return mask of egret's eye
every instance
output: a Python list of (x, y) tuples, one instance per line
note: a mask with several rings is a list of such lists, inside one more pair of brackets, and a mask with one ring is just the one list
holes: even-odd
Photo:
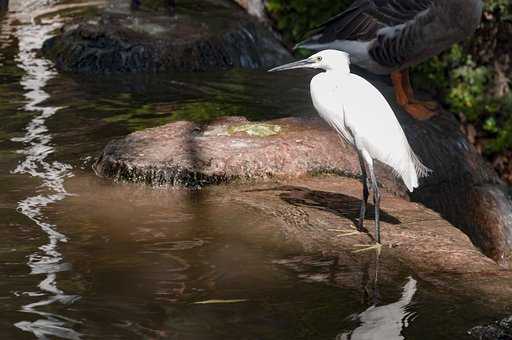
[(316, 58), (317, 62), (321, 62), (323, 58), (320, 56), (319, 56)]

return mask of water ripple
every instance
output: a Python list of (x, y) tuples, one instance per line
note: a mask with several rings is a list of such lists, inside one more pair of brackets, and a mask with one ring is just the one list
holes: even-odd
[(31, 275), (45, 275), (38, 285), (40, 292), (26, 292), (25, 295), (44, 299), (22, 306), (21, 311), (35, 315), (38, 319), (34, 321), (20, 321), (14, 325), (23, 331), (30, 332), (39, 339), (55, 338), (80, 339), (81, 335), (72, 328), (79, 321), (54, 313), (47, 312), (42, 309), (53, 304), (67, 305), (76, 301), (80, 296), (67, 294), (58, 287), (57, 273), (71, 270), (71, 265), (67, 263), (58, 249), (59, 243), (68, 241), (67, 237), (57, 229), (56, 225), (47, 222), (44, 215), (44, 208), (69, 196), (64, 186), (65, 179), (72, 176), (72, 166), (58, 161), (47, 160), (55, 151), (52, 141), (52, 136), (46, 124), (47, 120), (60, 110), (60, 107), (44, 106), (44, 101), (50, 97), (44, 89), (48, 81), (55, 76), (50, 62), (37, 56), (37, 51), (53, 31), (60, 26), (60, 23), (37, 25), (32, 22), (19, 25), (15, 33), (19, 41), (19, 53), (16, 59), (18, 66), (26, 72), (19, 83), (25, 92), (26, 103), (22, 109), (35, 115), (25, 128), (25, 135), (11, 140), (24, 144), (24, 148), (18, 151), (24, 158), (12, 173), (28, 175), (40, 179), (42, 184), (38, 190), (45, 189), (43, 194), (34, 195), (18, 202), (18, 211), (34, 222), (46, 235), (48, 241), (30, 255), (27, 264), (31, 269)]

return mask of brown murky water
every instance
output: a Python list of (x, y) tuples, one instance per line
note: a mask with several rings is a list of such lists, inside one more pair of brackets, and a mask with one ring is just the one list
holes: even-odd
[[(379, 285), (379, 299), (372, 290), (373, 279), (365, 266), (361, 289), (346, 289), (333, 286), (324, 278), (332, 272), (343, 275), (345, 268), (317, 254), (305, 255), (284, 241), (268, 221), (249, 209), (235, 205), (217, 204), (210, 196), (210, 190), (190, 191), (119, 184), (95, 177), (90, 168), (93, 159), (111, 138), (122, 136), (133, 130), (184, 118), (205, 121), (220, 115), (244, 115), (254, 119), (313, 113), (301, 84), (305, 75), (274, 78), (264, 72), (235, 70), (220, 74), (107, 77), (80, 77), (56, 74), (50, 63), (36, 53), (43, 40), (62, 23), (56, 19), (33, 23), (26, 14), (49, 7), (38, 2), (11, 1), (12, 11), (0, 20), (0, 207), (0, 339), (391, 339), (464, 339), (469, 327), (499, 316), (486, 314), (471, 301), (459, 301), (436, 291), (404, 272), (397, 275), (397, 281)], [(232, 303), (195, 303), (210, 300)]]

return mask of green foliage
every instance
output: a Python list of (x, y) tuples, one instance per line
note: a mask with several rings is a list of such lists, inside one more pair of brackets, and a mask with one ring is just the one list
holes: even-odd
[[(487, 143), (487, 152), (493, 153), (497, 153), (505, 149), (510, 149), (512, 146), (512, 95), (508, 94), (501, 102), (501, 114), (489, 117), (485, 123), (484, 128), (490, 129), (488, 131), (492, 133), (493, 138)], [(496, 122), (499, 118), (500, 123)]]
[[(464, 113), (468, 121), (475, 126), (485, 141), (485, 151), (490, 154), (497, 153), (512, 147), (512, 92), (502, 97), (496, 97), (493, 91), (496, 72), (493, 64), (477, 62), (469, 51), (477, 49), (479, 54), (488, 55), (487, 59), (494, 60), (493, 51), (482, 51), (479, 45), (479, 39), (489, 39), (484, 36), (467, 41), (462, 45), (455, 45), (448, 51), (414, 68), (414, 82), (416, 87), (429, 92), (440, 98), (450, 111)], [(487, 28), (496, 26), (512, 19), (512, 4), (507, 0), (491, 0), (486, 2), (485, 7), (487, 20), (483, 22), (482, 33)]]
[(328, 0), (268, 0), (266, 4), (267, 10), (275, 20), (277, 29), (282, 32), (284, 38), (286, 42), (296, 43), (303, 39), (307, 33), (321, 24), (350, 5), (351, 0), (340, 0), (336, 1)]
[(489, 0), (485, 2), (485, 9), (487, 12), (496, 13), (501, 13), (502, 15), (509, 16), (511, 13), (511, 9), (510, 0)]
[(469, 53), (464, 53), (460, 45), (455, 45), (451, 50), (425, 63), (414, 68), (415, 87), (430, 92), (438, 97), (450, 111), (464, 113), (468, 121), (485, 134), (487, 152), (494, 153), (512, 147), (512, 95), (509, 94), (501, 98), (495, 97), (491, 90), (493, 86), (494, 70), (491, 65), (478, 65)]
[(433, 87), (437, 94), (441, 94), (444, 101), (451, 110), (457, 112), (464, 112), (467, 118), (471, 121), (476, 121), (483, 110), (489, 110), (493, 106), (492, 99), (486, 94), (486, 89), (491, 79), (491, 70), (484, 66), (479, 66), (473, 61), (472, 57), (463, 51), (460, 45), (455, 45), (451, 50), (444, 54), (434, 58), (430, 61), (422, 65), (419, 65), (415, 70), (415, 74), (421, 79), (419, 87), (427, 90)]

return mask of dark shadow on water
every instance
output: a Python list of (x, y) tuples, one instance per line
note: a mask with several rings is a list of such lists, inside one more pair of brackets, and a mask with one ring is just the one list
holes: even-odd
[[(284, 191), (278, 196), (284, 201), (292, 205), (313, 208), (332, 213), (336, 215), (350, 220), (356, 225), (359, 218), (359, 211), (362, 199), (340, 193), (312, 190), (305, 187), (293, 186), (286, 185), (268, 189), (254, 190), (252, 191)], [(381, 210), (380, 213), (380, 219), (383, 222), (395, 225), (402, 223), (399, 219)], [(366, 216), (365, 220), (374, 220), (374, 205), (368, 202)]]

